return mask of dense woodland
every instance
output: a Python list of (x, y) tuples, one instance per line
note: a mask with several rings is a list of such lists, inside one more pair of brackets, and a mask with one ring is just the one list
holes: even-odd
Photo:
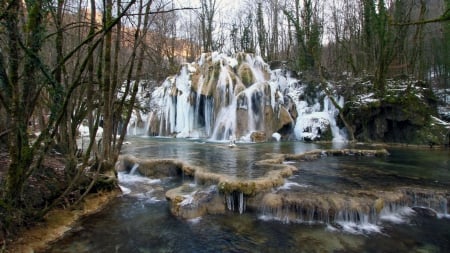
[[(321, 79), (337, 79), (343, 76), (371, 76), (376, 96), (382, 96), (386, 91), (386, 79), (397, 76), (406, 76), (426, 81), (427, 85), (449, 89), (450, 61), (450, 0), (444, 0), (329, 0), (270, 0), (246, 1), (233, 10), (227, 9), (227, 1), (205, 0), (183, 5), (168, 0), (23, 0), (0, 0), (0, 144), (0, 245), (5, 245), (5, 239), (17, 232), (19, 227), (27, 226), (40, 219), (53, 207), (76, 205), (87, 193), (116, 187), (114, 169), (126, 132), (126, 127), (135, 108), (138, 83), (157, 84), (167, 76), (178, 71), (180, 62), (196, 60), (202, 52), (219, 51), (230, 54), (243, 51), (259, 54), (270, 64), (285, 63), (298, 73), (311, 73)], [(82, 124), (89, 125), (90, 137), (85, 149), (79, 150), (77, 143), (77, 129)], [(37, 181), (53, 182), (55, 189), (46, 188), (49, 193), (38, 201), (34, 193)], [(61, 165), (57, 170), (48, 165), (49, 157)], [(95, 138), (100, 125), (103, 130), (102, 139)]]

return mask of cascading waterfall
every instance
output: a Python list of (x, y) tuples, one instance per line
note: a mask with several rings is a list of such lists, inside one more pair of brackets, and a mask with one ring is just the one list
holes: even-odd
[(437, 216), (442, 217), (450, 217), (450, 215), (448, 212), (448, 201), (446, 197), (441, 196), (431, 193), (424, 193), (408, 192), (412, 200), (411, 201), (413, 207), (421, 207), (426, 208), (432, 210), (437, 213), (436, 214)]
[(285, 203), (281, 200), (278, 205), (271, 204), (267, 205), (262, 204), (259, 209), (261, 219), (272, 219), (279, 220), (285, 223), (321, 223), (328, 224), (330, 228), (339, 228), (352, 233), (380, 232), (380, 221), (387, 221), (395, 223), (404, 223), (408, 221), (408, 217), (419, 212), (423, 215), (435, 216), (439, 218), (446, 218), (450, 217), (448, 213), (448, 201), (446, 196), (436, 193), (424, 191), (410, 190), (405, 190), (396, 194), (396, 199), (391, 200), (380, 198), (371, 200), (369, 199), (354, 198), (350, 197), (345, 200), (343, 199), (331, 201), (325, 197), (320, 197), (314, 202), (308, 197), (296, 199), (297, 202)]
[(217, 84), (217, 88), (219, 92), (220, 96), (219, 98), (220, 102), (219, 109), (214, 129), (212, 135), (212, 139), (217, 140), (229, 140), (231, 136), (235, 135), (236, 127), (236, 97), (234, 94), (234, 88), (233, 81), (229, 73), (227, 68), (221, 64), (220, 68), (220, 72)]
[[(316, 140), (322, 138), (325, 132), (331, 132), (334, 141), (345, 141), (345, 136), (336, 124), (337, 110), (323, 93), (317, 92), (316, 98), (307, 99), (304, 84), (297, 79), (290, 77), (291, 72), (284, 69), (271, 70), (261, 57), (242, 53), (238, 54), (233, 58), (216, 52), (203, 54), (198, 62), (184, 64), (178, 74), (167, 78), (163, 84), (152, 92), (150, 103), (149, 132), (163, 136), (206, 138), (214, 140), (228, 140), (233, 137), (239, 140), (249, 140), (249, 136), (254, 132), (263, 132), (267, 140), (274, 134), (281, 134), (281, 139)], [(342, 97), (334, 98), (342, 105), (344, 101)], [(313, 99), (314, 103), (306, 102)]]
[(246, 106), (245, 107), (247, 110), (248, 123), (247, 126), (247, 135), (254, 131), (260, 129), (264, 129), (264, 125), (260, 123), (263, 119), (264, 115), (260, 110), (260, 108), (263, 108), (262, 103), (264, 103), (264, 99), (262, 95), (264, 91), (262, 87), (263, 83), (256, 83), (251, 88), (244, 90)]

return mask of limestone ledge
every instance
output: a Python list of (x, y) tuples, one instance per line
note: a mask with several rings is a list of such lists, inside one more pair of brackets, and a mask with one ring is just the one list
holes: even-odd
[(283, 159), (290, 160), (305, 161), (318, 159), (323, 156), (388, 156), (389, 152), (385, 149), (368, 150), (354, 149), (332, 149), (324, 150), (318, 149), (299, 154), (285, 154)]
[(436, 190), (408, 187), (400, 187), (387, 191), (355, 190), (342, 193), (337, 192), (331, 193), (309, 192), (305, 191), (296, 192), (278, 191), (259, 194), (247, 201), (247, 207), (283, 220), (287, 222), (300, 220), (308, 222), (317, 221), (329, 223), (333, 223), (337, 220), (345, 218), (355, 222), (362, 222), (364, 215), (370, 223), (376, 223), (380, 218), (380, 214), (383, 210), (394, 211), (398, 208), (405, 206), (411, 207), (418, 215), (431, 216), (437, 216), (436, 212), (445, 210), (449, 208), (450, 192), (443, 190)]
[[(182, 161), (175, 159), (142, 159), (129, 155), (121, 156), (116, 170), (129, 171), (135, 166), (142, 175), (150, 177), (179, 176), (189, 176), (195, 179), (196, 187), (186, 184), (166, 192), (166, 198), (171, 201), (171, 211), (174, 215), (187, 219), (199, 217), (208, 213), (221, 213), (226, 211), (225, 196), (231, 196), (237, 193), (242, 194), (248, 201), (250, 207), (257, 208), (257, 204), (253, 205), (252, 203), (261, 203), (273, 208), (282, 206), (286, 204), (296, 205), (295, 200), (304, 201), (300, 205), (307, 206), (307, 201), (311, 206), (316, 200), (313, 196), (308, 200), (292, 196), (271, 194), (272, 190), (284, 184), (286, 178), (299, 169), (291, 165), (282, 163), (287, 160), (294, 160), (301, 161), (315, 159), (325, 156), (349, 155), (370, 156), (383, 156), (390, 155), (386, 149), (372, 150), (344, 149), (330, 149), (328, 150), (315, 150), (299, 154), (267, 154), (270, 158), (254, 162), (258, 165), (271, 166), (271, 170), (261, 177), (252, 179), (244, 179), (218, 173), (213, 173), (202, 167), (192, 166)], [(341, 208), (337, 205), (344, 202), (339, 200), (342, 196), (327, 197), (327, 201), (322, 201), (323, 210)], [(376, 209), (380, 211), (384, 204), (383, 197), (375, 203)], [(355, 203), (350, 208), (357, 208)]]

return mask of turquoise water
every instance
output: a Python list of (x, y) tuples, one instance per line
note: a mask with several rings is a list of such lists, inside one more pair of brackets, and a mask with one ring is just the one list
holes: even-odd
[[(173, 216), (170, 211), (170, 204), (165, 198), (165, 191), (185, 183), (187, 179), (177, 178), (150, 179), (121, 172), (119, 176), (124, 194), (110, 203), (107, 208), (99, 213), (81, 220), (77, 226), (61, 240), (52, 244), (48, 252), (399, 252), (450, 252), (450, 218), (448, 211), (440, 212), (437, 217), (420, 215), (407, 207), (388, 219), (383, 219), (375, 224), (369, 224), (374, 229), (347, 228), (345, 224), (339, 227), (321, 222), (306, 222), (286, 221), (264, 216), (257, 210), (248, 210), (242, 214), (230, 211), (219, 215), (208, 215), (192, 220), (186, 220)], [(334, 193), (349, 194), (356, 190), (388, 191), (400, 187), (414, 187), (442, 191), (450, 190), (450, 150), (411, 149), (389, 148), (390, 157), (324, 157), (315, 161), (292, 163), (300, 170), (286, 181), (295, 185), (287, 191), (301, 191), (308, 195), (317, 192), (325, 195)], [(132, 154), (141, 158), (176, 158), (198, 166), (203, 166), (218, 173), (233, 174), (246, 178), (253, 178), (263, 174), (254, 166), (254, 162), (265, 157), (267, 153), (299, 153), (314, 149), (331, 147), (317, 144), (294, 142), (251, 144), (238, 142), (238, 147), (230, 149), (225, 143), (214, 143), (198, 140), (139, 138), (131, 138), (123, 153)]]

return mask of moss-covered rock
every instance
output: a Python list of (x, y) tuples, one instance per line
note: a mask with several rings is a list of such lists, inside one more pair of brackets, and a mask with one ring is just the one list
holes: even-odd
[(374, 95), (354, 95), (346, 104), (344, 110), (345, 116), (352, 125), (354, 129), (354, 134), (357, 139), (362, 141), (397, 142), (415, 144), (428, 144), (431, 142), (438, 144), (442, 144), (443, 140), (442, 135), (442, 131), (431, 125), (431, 115), (437, 115), (436, 104), (436, 99), (432, 91), (421, 81), (407, 80), (392, 80), (388, 81), (388, 88), (383, 97), (377, 97)]
[(247, 87), (248, 87), (254, 83), (254, 77), (252, 71), (250, 67), (247, 63), (242, 63), (244, 64), (241, 64), (238, 70), (238, 74), (243, 84)]
[(262, 131), (256, 131), (251, 133), (250, 138), (252, 142), (265, 142), (267, 139), (266, 133)]

